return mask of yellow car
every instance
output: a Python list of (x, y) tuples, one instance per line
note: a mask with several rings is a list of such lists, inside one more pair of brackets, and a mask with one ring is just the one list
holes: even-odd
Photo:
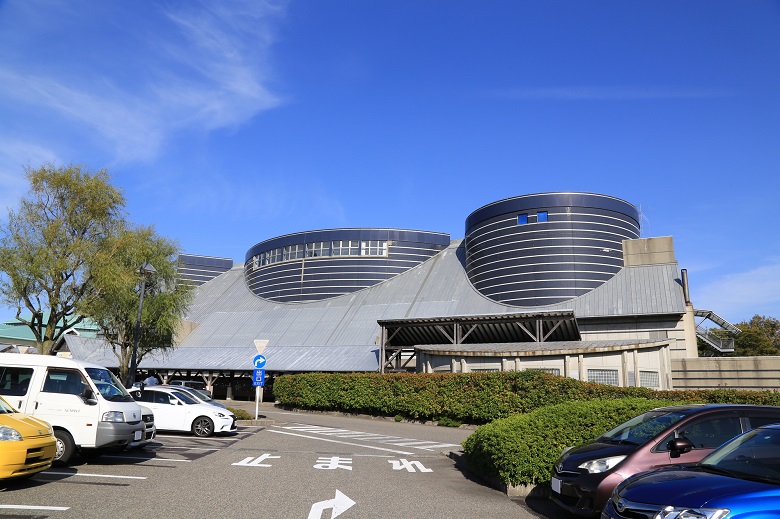
[(51, 467), (56, 451), (56, 440), (50, 425), (46, 422), (19, 412), (0, 397), (0, 480), (6, 479), (27, 477)]

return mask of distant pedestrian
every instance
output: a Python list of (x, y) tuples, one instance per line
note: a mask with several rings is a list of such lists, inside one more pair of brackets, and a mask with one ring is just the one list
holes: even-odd
[(145, 386), (152, 386), (157, 385), (159, 384), (159, 380), (153, 375), (155, 374), (150, 373), (148, 377), (143, 381)]

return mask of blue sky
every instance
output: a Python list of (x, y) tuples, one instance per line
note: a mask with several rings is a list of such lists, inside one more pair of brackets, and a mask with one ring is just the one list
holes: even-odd
[(617, 1), (432, 0), (164, 1), (131, 2), (32, 0), (0, 0), (0, 206), (13, 209), (26, 191), (23, 166), (78, 163), (95, 170), (107, 167), (127, 198), (129, 218), (177, 241), (184, 252), (229, 257), (240, 263), (253, 244), (289, 232), (338, 227), (394, 227), (446, 232), (462, 239), (467, 215), (485, 204), (515, 195), (551, 191), (588, 191), (621, 197), (642, 209), (643, 237), (673, 235), (679, 267), (688, 269), (694, 306), (715, 311), (736, 324), (757, 314), (780, 318), (780, 11), (780, 1), (657, 0)]

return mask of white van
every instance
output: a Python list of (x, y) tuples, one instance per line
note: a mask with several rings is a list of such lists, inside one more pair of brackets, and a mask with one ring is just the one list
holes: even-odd
[(9, 403), (20, 411), (46, 421), (52, 425), (57, 442), (56, 462), (67, 463), (77, 448), (86, 454), (99, 449), (127, 446), (142, 439), (146, 430), (141, 409), (114, 375), (107, 369), (97, 364), (52, 356), (10, 353), (0, 353), (0, 393)]

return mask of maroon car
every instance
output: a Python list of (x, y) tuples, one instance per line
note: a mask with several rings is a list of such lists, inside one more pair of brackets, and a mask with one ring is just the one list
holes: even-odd
[(780, 407), (730, 404), (701, 404), (668, 407), (651, 410), (628, 421), (581, 447), (566, 449), (555, 464), (551, 485), (551, 497), (558, 505), (572, 513), (585, 516), (595, 516), (599, 514), (609, 498), (612, 491), (621, 481), (637, 473), (664, 466), (696, 463), (718, 446), (738, 435), (753, 428), (780, 421)]

